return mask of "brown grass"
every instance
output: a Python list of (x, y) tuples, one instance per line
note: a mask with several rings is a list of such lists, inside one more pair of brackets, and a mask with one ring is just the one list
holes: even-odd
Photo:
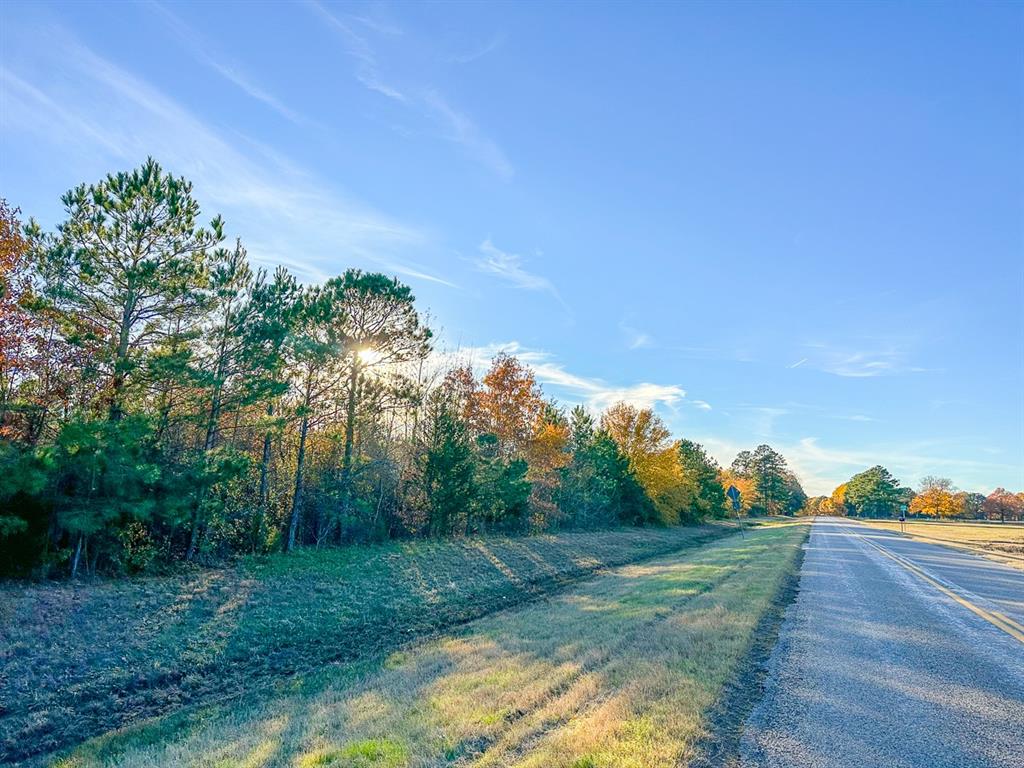
[[(962, 548), (979, 553), (1013, 566), (1024, 569), (1024, 524), (1012, 523), (958, 521), (930, 521), (908, 520), (905, 524), (905, 533), (913, 538)], [(885, 530), (900, 531), (900, 525), (898, 521), (860, 519), (861, 523)]]

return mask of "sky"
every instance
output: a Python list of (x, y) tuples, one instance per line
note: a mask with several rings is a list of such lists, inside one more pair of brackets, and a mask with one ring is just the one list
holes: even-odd
[(1024, 490), (1024, 5), (1013, 3), (203, 3), (0, 3), (0, 194), (48, 228), (62, 221), (62, 193), (155, 156), (168, 171), (190, 178), (207, 219), (220, 212), (257, 264), (285, 265), (309, 283), (354, 267), (387, 272), (409, 283), (438, 333), (438, 347), (483, 365), (499, 349), (515, 353), (535, 368), (546, 394), (598, 410), (620, 399), (657, 409), (676, 436), (699, 440), (725, 465), (739, 451), (765, 442), (782, 451), (810, 493), (827, 493), (855, 473), (880, 462), (911, 487), (929, 473), (949, 477), (965, 491)]

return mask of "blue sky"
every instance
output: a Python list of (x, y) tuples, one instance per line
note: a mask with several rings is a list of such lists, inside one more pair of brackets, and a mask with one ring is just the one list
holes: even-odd
[(0, 8), (0, 192), (49, 227), (61, 219), (59, 196), (70, 187), (156, 156), (168, 169), (191, 178), (206, 213), (221, 213), (258, 262), (286, 265), (310, 281), (356, 266), (395, 273), (411, 284), (447, 347), (482, 360), (499, 348), (516, 352), (535, 367), (549, 394), (598, 407), (622, 398), (656, 407), (677, 435), (703, 441), (724, 464), (741, 449), (767, 441), (784, 452), (810, 492), (827, 492), (855, 472), (882, 462), (908, 485), (926, 474), (943, 474), (965, 489), (1024, 488), (1024, 64), (1024, 7), (1018, 4), (482, 4), (212, 3), (56, 4), (5, 2)]

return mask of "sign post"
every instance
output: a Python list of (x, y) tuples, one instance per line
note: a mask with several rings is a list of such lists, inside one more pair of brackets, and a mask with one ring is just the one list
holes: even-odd
[(741, 509), (741, 502), (740, 504), (741, 493), (734, 485), (730, 485), (726, 492), (731, 502), (732, 509), (736, 515), (738, 525), (740, 526), (741, 536), (745, 536), (744, 527), (739, 518), (739, 513)]
[(901, 503), (899, 506), (900, 511), (899, 520), (901, 533), (905, 533), (905, 524), (907, 508), (907, 504)]

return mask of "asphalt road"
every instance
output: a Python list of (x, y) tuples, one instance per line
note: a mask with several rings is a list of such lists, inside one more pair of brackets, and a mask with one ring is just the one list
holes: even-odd
[(740, 748), (744, 767), (831, 768), (964, 768), (997, 766), (1024, 767), (1024, 573), (966, 552), (909, 539), (854, 523), (819, 518), (813, 525), (801, 573), (799, 594), (788, 610), (768, 666), (764, 697), (749, 716)]

